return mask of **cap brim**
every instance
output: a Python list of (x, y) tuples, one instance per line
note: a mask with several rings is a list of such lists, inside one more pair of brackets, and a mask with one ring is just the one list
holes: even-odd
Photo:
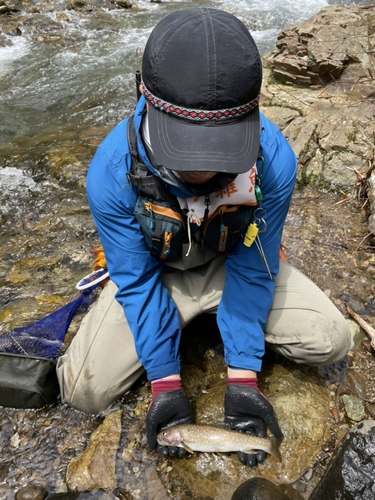
[(226, 123), (219, 122), (207, 123), (191, 123), (185, 120), (174, 117), (149, 105), (148, 110), (148, 115), (150, 138), (151, 145), (155, 158), (166, 168), (179, 171), (210, 171), (234, 173), (243, 173), (249, 170), (254, 164), (258, 156), (260, 144), (260, 119), (258, 106), (240, 119), (231, 119)]

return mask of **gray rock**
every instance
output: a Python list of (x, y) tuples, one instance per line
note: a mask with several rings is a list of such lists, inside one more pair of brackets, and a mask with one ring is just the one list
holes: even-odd
[(364, 419), (366, 415), (363, 403), (359, 398), (353, 395), (345, 395), (341, 397), (345, 406), (345, 410), (349, 418), (354, 421), (358, 422)]
[[(300, 24), (286, 26), (277, 39), (276, 50), (263, 58), (264, 74), (261, 103), (263, 112), (268, 116), (266, 109), (270, 108), (269, 117), (277, 122), (299, 159), (298, 180), (300, 185), (312, 184), (319, 188), (353, 192), (364, 202), (368, 197), (370, 209), (369, 231), (373, 233), (375, 212), (373, 139), (375, 130), (373, 97), (375, 93), (374, 76), (374, 55), (375, 37), (372, 30), (375, 20), (375, 6), (361, 7), (330, 6), (323, 9), (316, 15)], [(278, 107), (280, 111), (280, 119), (275, 119)], [(293, 118), (291, 111), (297, 112)]]
[[(344, 10), (339, 6), (325, 8), (317, 15), (298, 25), (289, 25), (279, 34), (273, 59), (273, 66), (274, 76), (283, 83), (292, 83), (298, 85), (321, 85), (333, 80), (337, 80), (346, 68), (355, 63), (369, 63), (364, 55), (367, 49), (368, 33), (367, 26), (363, 24), (360, 11), (351, 10)], [(332, 37), (332, 28), (334, 24), (335, 37)]]
[(367, 420), (358, 424), (349, 431), (339, 445), (321, 481), (310, 497), (310, 500), (334, 499), (347, 500), (373, 500), (375, 496), (375, 465), (373, 458), (375, 455), (375, 421), (371, 420)]

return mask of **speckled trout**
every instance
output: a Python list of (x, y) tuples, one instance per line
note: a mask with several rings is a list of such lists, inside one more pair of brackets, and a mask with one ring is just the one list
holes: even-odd
[(173, 446), (182, 447), (191, 453), (195, 451), (204, 452), (235, 452), (240, 451), (249, 454), (253, 454), (261, 450), (271, 455), (281, 462), (281, 457), (279, 449), (280, 440), (274, 437), (268, 438), (262, 438), (230, 429), (206, 425), (187, 424), (189, 425), (180, 425), (171, 427), (160, 432), (157, 437), (158, 444), (165, 446)]

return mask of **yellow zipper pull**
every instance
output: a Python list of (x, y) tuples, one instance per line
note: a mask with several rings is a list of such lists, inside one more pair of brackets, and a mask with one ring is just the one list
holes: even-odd
[(150, 202), (146, 202), (144, 203), (144, 207), (149, 213), (150, 211), (151, 218), (149, 222), (149, 225), (150, 229), (154, 230), (155, 226), (154, 215), (151, 204)]

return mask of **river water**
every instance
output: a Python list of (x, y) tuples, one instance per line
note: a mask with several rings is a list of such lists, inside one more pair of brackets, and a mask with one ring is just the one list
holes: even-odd
[[(138, 49), (143, 47), (154, 25), (168, 13), (178, 9), (195, 6), (214, 7), (228, 10), (239, 17), (251, 31), (262, 55), (273, 50), (277, 35), (285, 25), (299, 22), (311, 16), (327, 5), (326, 0), (259, 0), (175, 1), (156, 3), (141, 0), (131, 9), (98, 9), (67, 10), (67, 1), (58, 0), (54, 2), (40, 2), (40, 13), (22, 12), (21, 35), (0, 37), (0, 333), (36, 320), (76, 297), (75, 283), (90, 270), (92, 258), (88, 251), (100, 244), (91, 219), (85, 196), (85, 175), (94, 150), (111, 128), (133, 110), (136, 100), (134, 74), (138, 60)], [(340, 199), (331, 194), (301, 193), (296, 192), (285, 232), (285, 241), (291, 249), (288, 256), (324, 289), (329, 289), (338, 304), (350, 298), (366, 312), (375, 305), (367, 299), (372, 295), (364, 277), (363, 258), (357, 250), (366, 233), (365, 220), (357, 208), (350, 204), (335, 205)], [(42, 425), (29, 448), (33, 453), (18, 454), (16, 464), (9, 452), (2, 457), (0, 468), (0, 498), (11, 500), (17, 487), (53, 468), (63, 482), (62, 466), (55, 456), (49, 456)], [(73, 427), (78, 420), (87, 436), (98, 424), (65, 408), (62, 414), (56, 413), (49, 419), (56, 421), (68, 415)], [(12, 427), (16, 413), (0, 409), (0, 426), (3, 434)], [(83, 448), (84, 436), (78, 435), (77, 446)], [(33, 471), (29, 464), (30, 458), (37, 462)], [(348, 234), (346, 229), (349, 224), (355, 228)]]
[[(58, 136), (63, 132), (80, 130), (98, 125), (115, 124), (134, 107), (135, 99), (135, 90), (133, 82), (133, 73), (136, 67), (136, 51), (138, 47), (143, 47), (152, 28), (161, 18), (172, 11), (197, 5), (225, 9), (238, 16), (252, 32), (262, 54), (272, 50), (278, 33), (283, 26), (309, 17), (327, 4), (325, 0), (318, 0), (314, 2), (294, 0), (219, 0), (215, 2), (200, 1), (196, 2), (181, 1), (158, 3), (140, 0), (137, 8), (97, 12), (91, 15), (72, 11), (66, 12), (70, 20), (62, 22), (64, 43), (42, 44), (32, 36), (13, 37), (11, 46), (0, 49), (0, 77), (1, 81), (0, 108), (0, 141), (9, 144), (23, 137), (33, 138), (42, 133)], [(53, 11), (49, 15), (52, 22), (58, 21)], [(58, 28), (52, 26), (55, 35), (59, 35)], [(62, 13), (65, 0), (60, 6)]]

